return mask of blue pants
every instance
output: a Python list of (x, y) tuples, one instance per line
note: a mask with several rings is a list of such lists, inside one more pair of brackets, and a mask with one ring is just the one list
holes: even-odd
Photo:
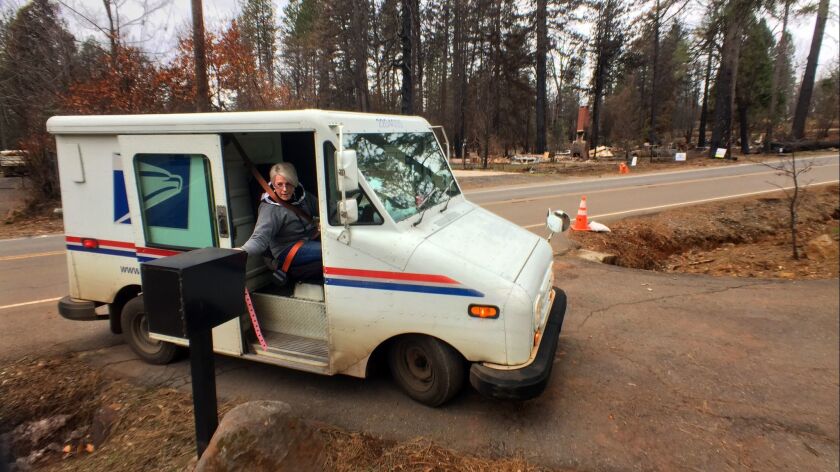
[[(300, 247), (292, 261), (290, 268), (297, 267), (315, 262), (321, 262), (322, 258), (321, 241), (307, 241)], [(291, 249), (292, 245), (280, 253), (278, 259), (278, 270), (281, 270), (287, 254)]]

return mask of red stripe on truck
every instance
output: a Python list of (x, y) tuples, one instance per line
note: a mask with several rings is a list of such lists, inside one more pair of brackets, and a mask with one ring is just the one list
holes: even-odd
[(370, 278), (398, 280), (426, 282), (448, 284), (458, 284), (460, 283), (446, 276), (441, 275), (408, 273), (357, 269), (329, 267), (324, 267), (324, 274), (329, 275), (350, 276)]
[(81, 243), (83, 239), (93, 239), (97, 241), (100, 246), (104, 245), (123, 248), (128, 249), (135, 249), (135, 245), (132, 243), (120, 241), (116, 241), (100, 239), (98, 238), (84, 237), (66, 236), (65, 238), (66, 242), (71, 243)]

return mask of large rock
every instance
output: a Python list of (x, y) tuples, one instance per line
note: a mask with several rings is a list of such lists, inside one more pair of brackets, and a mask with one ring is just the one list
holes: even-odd
[(247, 471), (252, 472), (284, 472), (319, 472), (324, 469), (326, 457), (324, 442), (313, 427), (304, 421), (290, 415), (291, 407), (285, 403), (273, 401), (254, 401), (237, 406), (225, 415), (207, 448), (199, 460), (195, 470), (199, 472)]
[(806, 244), (806, 254), (809, 259), (814, 260), (837, 260), (840, 253), (838, 243), (831, 238), (827, 233), (812, 239)]
[(93, 444), (97, 449), (103, 444), (110, 435), (113, 427), (121, 417), (121, 405), (117, 404), (112, 404), (100, 408), (95, 412), (90, 432)]
[(616, 255), (581, 249), (577, 253), (578, 257), (582, 259), (590, 261), (595, 262), (614, 265), (617, 261), (617, 257)]

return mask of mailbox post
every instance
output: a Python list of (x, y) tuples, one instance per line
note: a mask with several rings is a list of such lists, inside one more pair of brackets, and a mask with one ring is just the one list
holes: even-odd
[(141, 264), (141, 275), (145, 309), (150, 332), (189, 339), (197, 450), (199, 458), (206, 448), (218, 425), (218, 417), (212, 337), (212, 328), (237, 317), (246, 310), (244, 302), (245, 276), (247, 253), (232, 249), (204, 248)]

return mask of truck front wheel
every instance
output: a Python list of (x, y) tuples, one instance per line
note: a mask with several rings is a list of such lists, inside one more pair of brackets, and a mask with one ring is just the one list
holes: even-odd
[(121, 319), (121, 326), (127, 343), (138, 356), (148, 363), (161, 365), (170, 363), (176, 356), (178, 352), (178, 347), (170, 343), (153, 339), (149, 335), (148, 319), (145, 312), (142, 296), (137, 296), (126, 303), (122, 310)]
[(464, 362), (460, 355), (451, 347), (436, 339), (425, 336), (406, 336), (395, 341), (389, 352), (389, 364), (392, 375), (397, 384), (414, 400), (430, 406), (439, 406), (447, 401), (460, 391), (464, 378)]

